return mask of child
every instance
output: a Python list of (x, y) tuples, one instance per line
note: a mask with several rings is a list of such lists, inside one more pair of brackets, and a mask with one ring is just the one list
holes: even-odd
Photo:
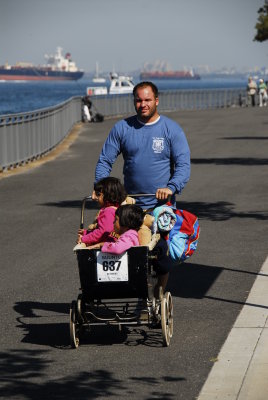
[(92, 230), (79, 229), (77, 243), (83, 243), (87, 245), (87, 246), (91, 245), (108, 240), (110, 234), (113, 230), (113, 225), (115, 217), (115, 212), (117, 208), (126, 198), (126, 194), (124, 188), (119, 179), (112, 177), (108, 177), (101, 180), (94, 185), (94, 189), (92, 199), (97, 201), (100, 207), (101, 208), (97, 217), (97, 223)]
[(114, 242), (108, 241), (91, 246), (89, 248), (101, 248), (101, 251), (114, 254), (120, 254), (124, 252), (133, 246), (139, 246), (138, 231), (143, 223), (144, 217), (144, 213), (141, 207), (137, 206), (133, 204), (129, 205), (123, 205), (118, 208), (115, 213), (114, 228), (115, 233), (120, 237)]

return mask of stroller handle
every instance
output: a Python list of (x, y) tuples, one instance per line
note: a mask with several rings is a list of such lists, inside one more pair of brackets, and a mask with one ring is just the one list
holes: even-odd
[(88, 200), (92, 200), (92, 196), (89, 196), (85, 197), (82, 201), (81, 213), (80, 220), (80, 229), (83, 229), (84, 227), (84, 213), (85, 205)]
[(155, 196), (155, 193), (152, 194), (148, 193), (144, 194), (146, 193), (141, 193), (137, 194), (129, 194), (126, 196), (134, 197), (138, 197), (143, 196), (141, 197), (151, 196)]

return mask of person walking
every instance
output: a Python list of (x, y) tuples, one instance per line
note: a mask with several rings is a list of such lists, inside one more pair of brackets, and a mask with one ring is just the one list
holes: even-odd
[(267, 86), (263, 79), (259, 79), (258, 94), (259, 92), (259, 106), (262, 107), (267, 105)]
[[(171, 195), (171, 202), (175, 205), (175, 195), (180, 194), (190, 177), (190, 151), (186, 137), (181, 127), (176, 122), (165, 116), (158, 113), (159, 98), (158, 89), (152, 82), (140, 82), (133, 88), (134, 102), (136, 115), (117, 122), (111, 130), (104, 144), (96, 166), (95, 175), (95, 181), (97, 182), (110, 174), (113, 164), (121, 152), (124, 160), (123, 174), (124, 178), (124, 186), (128, 194), (152, 194), (152, 196), (136, 196), (136, 204), (148, 211), (159, 205), (164, 204)], [(171, 264), (167, 256), (163, 258), (158, 271), (160, 277), (159, 284), (165, 289)]]
[(255, 97), (257, 90), (257, 85), (255, 81), (254, 81), (252, 77), (250, 77), (248, 78), (248, 82), (247, 89), (248, 97), (252, 106), (254, 107), (255, 105)]
[(110, 174), (112, 166), (121, 152), (124, 160), (123, 172), (124, 176), (124, 186), (128, 194), (149, 193), (153, 196), (138, 196), (135, 203), (145, 209), (152, 208), (165, 202), (168, 196), (173, 196), (171, 202), (175, 203), (175, 194), (180, 194), (190, 177), (190, 151), (186, 137), (181, 127), (174, 121), (165, 116), (159, 114), (157, 108), (159, 103), (158, 88), (151, 82), (141, 82), (134, 87), (133, 92), (136, 115), (117, 122), (111, 130), (104, 144), (96, 166), (95, 177), (96, 182)]

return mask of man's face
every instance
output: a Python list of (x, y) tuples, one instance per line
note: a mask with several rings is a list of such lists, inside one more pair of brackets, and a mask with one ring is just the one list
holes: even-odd
[(154, 94), (151, 87), (147, 86), (142, 88), (138, 88), (134, 97), (134, 103), (135, 109), (137, 113), (138, 119), (145, 123), (152, 122), (158, 117), (157, 107), (159, 102), (158, 98), (155, 98)]

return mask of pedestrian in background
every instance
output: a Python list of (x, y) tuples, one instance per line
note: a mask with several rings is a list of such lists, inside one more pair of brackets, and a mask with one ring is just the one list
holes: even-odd
[(262, 107), (267, 105), (267, 86), (263, 79), (259, 79), (258, 94), (259, 92), (259, 106)]
[(251, 103), (251, 106), (255, 107), (255, 97), (257, 90), (257, 85), (255, 81), (254, 81), (252, 77), (249, 77), (248, 80), (247, 91), (248, 95), (249, 103)]
[(89, 97), (90, 96), (85, 96), (82, 98), (83, 110), (83, 122), (91, 122), (92, 120), (92, 115), (91, 111), (92, 103)]

